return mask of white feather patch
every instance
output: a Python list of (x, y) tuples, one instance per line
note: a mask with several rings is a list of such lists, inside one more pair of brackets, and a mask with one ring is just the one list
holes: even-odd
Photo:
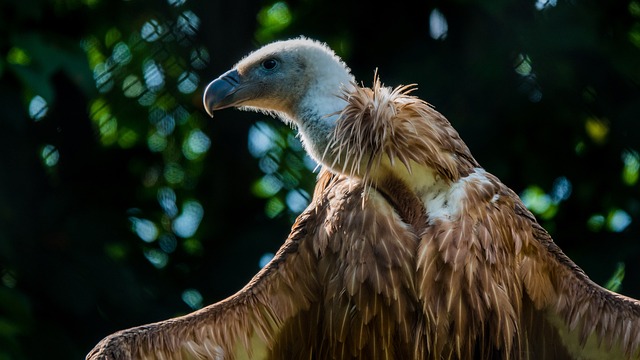
[[(436, 220), (450, 221), (459, 217), (463, 203), (467, 200), (467, 195), (466, 188), (472, 184), (476, 186), (479, 185), (491, 185), (491, 181), (487, 178), (485, 170), (481, 168), (475, 168), (473, 172), (467, 176), (460, 179), (454, 183), (448, 186), (443, 182), (434, 182), (432, 186), (425, 189), (420, 195), (425, 205), (427, 214), (431, 224)], [(494, 195), (493, 199), (497, 200)]]

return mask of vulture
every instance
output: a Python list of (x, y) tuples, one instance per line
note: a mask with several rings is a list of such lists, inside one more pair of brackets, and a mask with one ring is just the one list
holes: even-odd
[(273, 42), (255, 50), (207, 86), (202, 99), (207, 113), (231, 107), (270, 114), (295, 128), (306, 151), (321, 166), (311, 203), (297, 218), (288, 237), (272, 260), (234, 295), (184, 316), (123, 330), (106, 337), (87, 355), (87, 359), (554, 359), (640, 359), (640, 302), (598, 286), (558, 247), (514, 191), (480, 166), (449, 121), (429, 104), (410, 93), (416, 86), (385, 87), (375, 71), (371, 88), (357, 83), (346, 64), (324, 43), (304, 37)]

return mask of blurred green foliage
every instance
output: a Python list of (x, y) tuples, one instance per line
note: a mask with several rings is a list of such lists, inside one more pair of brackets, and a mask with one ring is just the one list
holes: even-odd
[(0, 359), (81, 358), (99, 339), (113, 331), (185, 313), (221, 299), (240, 289), (282, 243), (294, 218), (306, 206), (313, 190), (315, 164), (306, 156), (292, 130), (266, 116), (227, 110), (208, 120), (200, 102), (205, 84), (225, 71), (250, 50), (272, 40), (304, 35), (326, 41), (345, 59), (358, 79), (368, 86), (376, 68), (387, 85), (418, 83), (417, 95), (435, 105), (455, 125), (481, 164), (517, 192), (559, 244), (595, 281), (637, 298), (640, 292), (640, 1), (412, 1), (388, 3), (382, 8), (341, 1), (204, 1), (7, 0), (0, 4), (0, 314)]

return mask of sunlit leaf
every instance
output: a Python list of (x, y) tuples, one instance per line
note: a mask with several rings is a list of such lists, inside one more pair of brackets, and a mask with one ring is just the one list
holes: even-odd
[(615, 271), (611, 278), (605, 283), (604, 287), (611, 291), (617, 292), (621, 290), (622, 284), (625, 274), (625, 265), (623, 262), (619, 262), (616, 267)]
[(144, 86), (140, 80), (137, 76), (132, 74), (126, 77), (123, 82), (122, 87), (123, 92), (125, 96), (131, 98), (140, 96), (145, 90)]
[(257, 196), (263, 198), (269, 198), (277, 194), (281, 190), (283, 185), (281, 181), (275, 176), (270, 174), (267, 174), (261, 178), (256, 182), (252, 188), (252, 193)]
[(204, 250), (201, 242), (197, 239), (193, 238), (185, 239), (183, 243), (183, 247), (186, 253), (190, 254), (191, 255), (202, 255), (202, 254)]
[(7, 55), (7, 62), (14, 65), (20, 65), (25, 66), (31, 64), (31, 58), (24, 49), (17, 47), (12, 47), (9, 51)]
[(275, 197), (271, 197), (265, 206), (265, 213), (268, 217), (273, 218), (280, 214), (286, 207), (284, 203), (279, 198)]
[(588, 135), (594, 142), (598, 144), (602, 144), (606, 142), (609, 131), (609, 125), (607, 120), (591, 117), (585, 120), (585, 129)]
[(630, 186), (632, 186), (637, 183), (640, 176), (640, 155), (635, 151), (631, 150), (627, 150), (622, 153), (622, 158), (624, 165), (622, 173), (622, 178), (624, 183)]
[(261, 9), (257, 16), (259, 27), (256, 33), (256, 38), (261, 42), (267, 42), (274, 38), (276, 34), (288, 27), (292, 20), (292, 15), (286, 2), (280, 1), (272, 4)]
[(111, 48), (111, 47), (122, 39), (122, 34), (118, 28), (114, 27), (113, 27), (106, 32), (105, 37), (105, 45), (107, 48)]

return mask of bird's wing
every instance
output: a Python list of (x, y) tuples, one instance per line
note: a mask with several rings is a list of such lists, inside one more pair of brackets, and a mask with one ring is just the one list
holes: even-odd
[[(298, 217), (289, 237), (270, 263), (264, 268), (240, 291), (227, 299), (185, 316), (121, 331), (104, 338), (87, 356), (88, 360), (125, 359), (244, 359), (325, 358), (374, 358), (384, 359), (407, 358), (414, 353), (413, 330), (418, 324), (414, 279), (415, 269), (413, 260), (419, 236), (405, 220), (416, 222), (419, 216), (406, 205), (417, 201), (401, 191), (383, 195), (357, 180), (323, 171), (318, 180), (311, 206)], [(388, 202), (393, 198), (402, 210), (398, 211)]]
[[(308, 238), (314, 235), (312, 229), (317, 227), (319, 212), (311, 206), (297, 218), (288, 238), (269, 264), (264, 267), (242, 290), (226, 299), (197, 311), (184, 316), (120, 331), (105, 338), (86, 356), (89, 360), (142, 359), (264, 359), (287, 321), (308, 308), (312, 302), (317, 302), (319, 292), (314, 278), (316, 261)], [(329, 181), (322, 181), (319, 190), (328, 185)]]
[[(526, 255), (520, 267), (526, 291), (533, 301), (534, 306), (544, 318), (547, 328), (553, 328), (570, 357), (574, 359), (640, 359), (640, 301), (610, 291), (593, 282), (576, 264), (567, 257), (553, 241), (547, 231), (538, 224), (531, 213), (518, 201), (516, 205), (516, 213), (531, 224), (532, 233), (538, 249), (536, 254)], [(542, 284), (539, 279), (543, 279), (548, 284)]]
[(423, 333), (418, 333), (436, 357), (470, 358), (474, 354), (483, 358), (568, 359), (640, 359), (640, 303), (602, 288), (590, 280), (579, 267), (566, 257), (515, 194), (489, 173), (483, 172), (479, 175), (470, 177), (462, 183), (457, 210), (450, 214), (444, 213), (431, 216), (417, 252), (417, 284), (427, 324)]

